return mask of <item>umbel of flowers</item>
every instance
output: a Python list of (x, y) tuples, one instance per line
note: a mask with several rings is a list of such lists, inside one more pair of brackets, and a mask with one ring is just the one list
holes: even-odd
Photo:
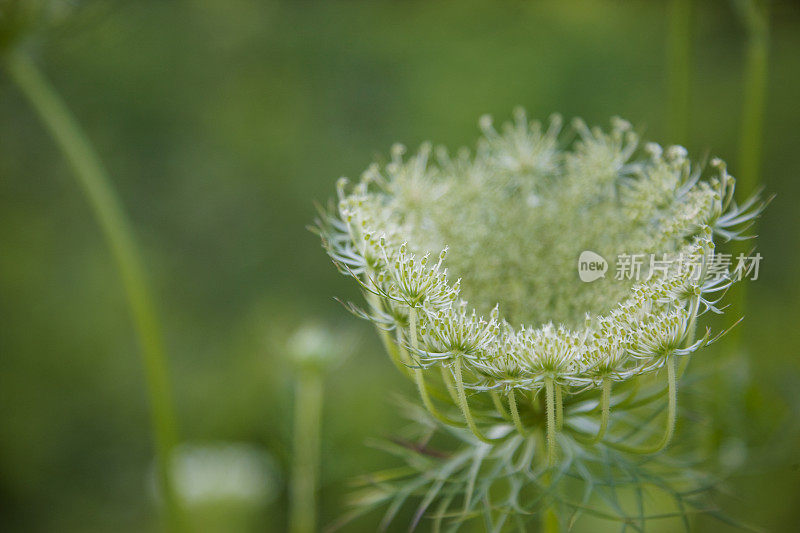
[[(483, 134), (474, 151), (462, 149), (455, 154), (424, 144), (415, 155), (405, 158), (403, 146), (394, 146), (388, 163), (371, 165), (355, 184), (342, 177), (337, 184), (338, 201), (322, 212), (316, 227), (325, 248), (341, 272), (353, 278), (363, 290), (367, 305), (347, 307), (376, 326), (396, 367), (415, 382), (422, 403), (432, 416), (447, 425), (467, 428), (479, 440), (493, 445), (513, 435), (541, 435), (542, 451), (534, 460), (547, 467), (557, 463), (559, 434), (588, 446), (600, 444), (630, 453), (656, 453), (668, 445), (673, 434), (677, 410), (677, 383), (691, 354), (715, 340), (706, 332), (696, 335), (698, 317), (709, 311), (720, 313), (719, 298), (737, 278), (715, 267), (715, 242), (737, 239), (764, 207), (757, 197), (740, 206), (733, 200), (734, 182), (723, 162), (714, 159), (707, 170), (691, 163), (683, 147), (642, 143), (626, 121), (614, 118), (608, 131), (575, 120), (565, 132), (559, 115), (551, 117), (547, 125), (530, 121), (518, 110), (513, 121), (496, 130), (487, 116), (479, 121)], [(666, 394), (653, 395), (652, 401), (667, 404), (663, 432), (623, 438), (614, 431), (614, 407), (636, 399), (637, 379), (665, 379)], [(610, 260), (631, 252), (671, 259), (666, 268), (652, 269), (645, 263), (639, 279), (618, 279), (612, 274), (588, 284), (578, 277), (578, 256), (588, 249)]]

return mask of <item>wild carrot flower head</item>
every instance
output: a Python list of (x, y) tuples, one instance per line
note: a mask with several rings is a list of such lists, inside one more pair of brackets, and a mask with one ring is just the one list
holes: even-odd
[[(675, 414), (676, 363), (712, 341), (708, 333), (695, 339), (697, 317), (710, 310), (721, 312), (716, 302), (737, 277), (715, 267), (715, 243), (738, 238), (765, 206), (755, 198), (740, 206), (733, 200), (734, 182), (722, 162), (714, 159), (708, 170), (691, 162), (684, 147), (642, 143), (627, 121), (614, 118), (609, 129), (591, 128), (577, 119), (566, 129), (558, 115), (546, 123), (530, 122), (520, 109), (512, 122), (495, 129), (489, 116), (479, 120), (483, 135), (474, 150), (460, 149), (456, 154), (425, 144), (410, 157), (403, 146), (394, 146), (387, 164), (370, 166), (356, 183), (342, 178), (338, 184), (338, 202), (317, 221), (324, 247), (341, 272), (355, 279), (366, 295), (367, 307), (350, 309), (378, 326), (392, 360), (416, 383), (424, 408), (443, 423), (468, 428), (475, 438), (497, 447), (515, 434), (525, 439), (537, 433), (546, 436), (547, 450), (535, 455), (547, 467), (558, 462), (558, 440), (644, 452), (657, 452), (670, 441)], [(622, 442), (611, 430), (612, 392), (613, 384), (646, 378), (667, 366), (667, 385), (668, 421), (664, 436), (654, 444)], [(640, 256), (660, 259), (639, 264), (635, 276), (608, 276), (587, 284), (578, 276), (578, 259), (587, 250), (605, 259)], [(515, 431), (497, 436), (497, 428), (505, 424)], [(594, 412), (577, 408), (593, 400)]]

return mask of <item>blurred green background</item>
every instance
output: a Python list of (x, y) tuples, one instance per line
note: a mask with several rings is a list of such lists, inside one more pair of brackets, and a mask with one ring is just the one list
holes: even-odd
[[(56, 26), (24, 43), (73, 110), (102, 156), (135, 229), (156, 294), (165, 332), (181, 437), (189, 443), (239, 443), (259, 452), (269, 487), (219, 531), (284, 531), (287, 518), (294, 371), (285, 353), (287, 333), (309, 320), (323, 320), (361, 335), (357, 350), (328, 374), (323, 412), (320, 520), (325, 525), (343, 514), (352, 477), (397, 464), (393, 458), (367, 445), (370, 438), (389, 437), (401, 423), (393, 394), (411, 390), (381, 351), (377, 336), (332, 299), (359, 297), (352, 284), (337, 274), (307, 226), (315, 216), (313, 202), (327, 200), (339, 175), (354, 177), (398, 140), (413, 148), (426, 139), (453, 148), (475, 142), (478, 116), (487, 112), (504, 121), (518, 104), (540, 119), (555, 111), (606, 126), (611, 115), (627, 117), (650, 140), (670, 144), (667, 66), (667, 3), (654, 1), (486, 2), (262, 2), (242, 0), (83, 2)], [(151, 486), (152, 444), (138, 347), (115, 266), (90, 210), (60, 152), (16, 88), (0, 70), (0, 528), (4, 531), (157, 531), (158, 514)], [(800, 308), (799, 304), (800, 182), (800, 6), (780, 1), (772, 6), (769, 79), (765, 124), (763, 184), (776, 198), (760, 222), (758, 248), (764, 257), (760, 279), (751, 284), (741, 334), (750, 350), (735, 360), (734, 379), (702, 390), (726, 401), (715, 416), (697, 416), (694, 423), (713, 424), (720, 454), (708, 460), (739, 465), (717, 500), (733, 516), (777, 532), (800, 528)], [(687, 147), (696, 159), (719, 155), (736, 176), (741, 132), (745, 31), (731, 1), (696, 2), (692, 14), (691, 93)], [(724, 346), (702, 353), (709, 367), (731, 365)], [(376, 516), (346, 526), (345, 531), (375, 531)], [(700, 518), (698, 531), (719, 531), (728, 526)], [(214, 530), (214, 509), (203, 509), (205, 528)]]

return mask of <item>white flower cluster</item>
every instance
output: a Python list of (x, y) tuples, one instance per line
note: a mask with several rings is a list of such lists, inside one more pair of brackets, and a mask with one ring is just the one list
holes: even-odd
[[(610, 131), (587, 127), (581, 120), (573, 121), (573, 133), (562, 135), (562, 118), (554, 116), (546, 128), (517, 111), (514, 122), (495, 130), (488, 116), (479, 121), (484, 134), (474, 153), (462, 148), (455, 157), (424, 144), (417, 154), (404, 159), (402, 146), (394, 146), (389, 164), (371, 166), (354, 186), (339, 181), (338, 205), (322, 213), (317, 227), (326, 249), (341, 271), (355, 278), (366, 293), (369, 307), (357, 313), (378, 325), (394, 361), (416, 379), (427, 408), (437, 410), (428, 394), (434, 367), (440, 367), (443, 382), (471, 429), (474, 425), (465, 394), (509, 394), (509, 408), (515, 413), (516, 392), (554, 390), (557, 395), (602, 388), (654, 371), (710, 342), (708, 335), (694, 340), (697, 316), (708, 310), (718, 311), (714, 297), (733, 282), (708, 277), (705, 260), (714, 250), (714, 238), (736, 239), (765, 205), (756, 198), (739, 207), (733, 200), (734, 181), (721, 161), (713, 160), (711, 179), (701, 179), (702, 168), (691, 164), (683, 147), (641, 144), (627, 122), (614, 118)], [(640, 283), (608, 279), (592, 284), (581, 283), (574, 268), (581, 250), (592, 249), (607, 257), (629, 252), (680, 254), (696, 258), (700, 271), (669, 270)]]

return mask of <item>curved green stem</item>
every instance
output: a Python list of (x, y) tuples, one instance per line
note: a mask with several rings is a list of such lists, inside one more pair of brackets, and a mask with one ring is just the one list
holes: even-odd
[(443, 365), (440, 366), (442, 379), (448, 392), (450, 396), (453, 401), (457, 406), (459, 401), (457, 392), (451, 376), (451, 374), (447, 367)]
[(403, 363), (400, 349), (395, 345), (392, 342), (388, 332), (380, 328), (376, 328), (378, 332), (383, 345), (394, 365), (405, 375), (410, 375), (408, 366)]
[(120, 274), (140, 345), (150, 407), (151, 424), (153, 429), (159, 482), (165, 504), (168, 524), (172, 530), (185, 530), (185, 522), (170, 474), (170, 456), (178, 440), (162, 335), (150, 291), (132, 230), (110, 180), (90, 142), (62, 99), (32, 61), (17, 51), (9, 55), (6, 66), (11, 77), (32, 106), (69, 163), (104, 235)]
[[(431, 415), (443, 423), (457, 427), (464, 427), (463, 423), (440, 413), (434, 404), (427, 390), (422, 369), (415, 366), (413, 369), (413, 373), (418, 392), (424, 405)], [(409, 340), (412, 348), (417, 349), (418, 345), (417, 332), (417, 317), (415, 308), (409, 309)]]
[(602, 387), (602, 392), (600, 405), (601, 407), (601, 413), (600, 426), (596, 435), (592, 440), (590, 444), (596, 444), (602, 440), (606, 432), (610, 415), (611, 379), (607, 378), (603, 378)]
[(414, 368), (414, 378), (423, 404), (433, 417), (445, 424), (457, 427), (463, 427), (466, 425), (459, 421), (446, 416), (439, 411), (434, 404), (429, 394), (428, 394), (422, 371), (420, 368)]
[(545, 379), (546, 395), (546, 427), (547, 449), (547, 463), (549, 467), (555, 465), (556, 451), (556, 430), (555, 407), (554, 380), (549, 377)]
[(505, 408), (500, 397), (496, 391), (492, 390), (488, 392), (496, 409), (502, 418), (507, 421), (511, 421), (511, 417), (510, 417)]
[[(742, 0), (737, 3), (747, 35), (743, 78), (744, 84), (744, 93), (739, 151), (739, 171), (737, 175), (736, 192), (739, 200), (743, 201), (760, 188), (763, 155), (764, 119), (767, 100), (767, 91), (769, 75), (769, 43), (770, 39), (769, 2), (756, 0)], [(736, 283), (730, 297), (731, 306), (730, 311), (735, 317), (743, 315), (747, 297), (747, 283)], [(728, 342), (733, 346), (739, 348), (742, 343), (742, 328), (737, 328), (731, 332)], [(745, 241), (736, 242), (733, 248), (733, 254), (747, 253), (750, 245)], [(749, 231), (755, 233), (757, 227), (753, 226)]]
[[(393, 346), (394, 352), (390, 351), (390, 356), (393, 360), (396, 366), (400, 369), (402, 373), (408, 376), (411, 375), (410, 370), (413, 365), (413, 362), (402, 343), (402, 331), (399, 325), (396, 329), (396, 335), (395, 339), (396, 341)], [(387, 333), (387, 344), (392, 345), (391, 340), (389, 339)]]
[[(397, 345), (394, 345), (389, 334), (386, 330), (380, 328), (376, 328), (378, 332), (383, 345), (394, 365), (406, 376), (410, 376), (409, 366), (409, 362), (404, 359), (404, 350), (399, 349), (400, 343), (400, 330), (398, 326), (397, 331)], [(365, 290), (367, 302), (375, 310), (379, 312), (382, 308), (379, 297), (375, 294)]]
[(659, 441), (650, 446), (636, 447), (629, 446), (617, 442), (608, 444), (613, 447), (629, 453), (644, 454), (654, 454), (664, 449), (669, 443), (673, 435), (676, 421), (677, 401), (677, 390), (675, 356), (670, 354), (666, 361), (668, 385), (668, 407), (666, 425), (664, 433)]
[(600, 425), (596, 434), (592, 437), (588, 437), (576, 433), (575, 438), (581, 442), (590, 445), (596, 444), (602, 440), (606, 433), (608, 427), (610, 416), (610, 410), (611, 392), (612, 380), (606, 376), (602, 381), (601, 390), (601, 399), (599, 404), (601, 411)]
[(521, 421), (519, 414), (514, 390), (512, 388), (507, 394), (511, 416), (516, 429), (523, 436), (527, 436), (528, 434)]
[(453, 368), (459, 402), (459, 406), (469, 428), (476, 437), (483, 442), (491, 444), (503, 439), (492, 439), (484, 436), (475, 423), (470, 410), (465, 391), (463, 380), (461, 364), (461, 360), (458, 356), (454, 361)]

